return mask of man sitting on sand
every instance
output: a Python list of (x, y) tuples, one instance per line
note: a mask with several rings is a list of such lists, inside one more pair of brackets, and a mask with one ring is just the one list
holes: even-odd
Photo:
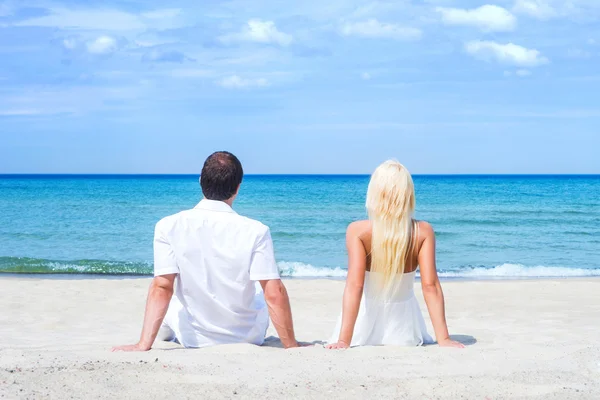
[(242, 164), (232, 153), (218, 152), (211, 155), (204, 164), (200, 180), (204, 198), (195, 208), (162, 219), (156, 226), (154, 242), (154, 278), (149, 290), (141, 338), (137, 344), (115, 347), (112, 351), (149, 351), (156, 338), (176, 341), (186, 347), (195, 348), (221, 344), (244, 343), (259, 345), (263, 344), (270, 317), (285, 348), (297, 347), (288, 295), (276, 265), (269, 228), (257, 221), (238, 215), (231, 207), (239, 191), (243, 176)]

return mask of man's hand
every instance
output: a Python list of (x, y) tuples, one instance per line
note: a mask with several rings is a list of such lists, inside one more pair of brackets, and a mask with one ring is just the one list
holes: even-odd
[(336, 343), (330, 344), (326, 346), (327, 349), (334, 350), (340, 350), (349, 348), (350, 346), (349, 344), (341, 340)]
[(143, 352), (151, 350), (151, 346), (146, 346), (139, 343), (138, 344), (130, 345), (119, 346), (113, 347), (111, 351), (114, 352)]

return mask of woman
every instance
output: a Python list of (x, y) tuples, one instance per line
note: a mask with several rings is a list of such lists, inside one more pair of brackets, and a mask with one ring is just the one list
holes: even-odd
[(417, 268), (419, 267), (423, 292), (438, 344), (445, 347), (465, 347), (460, 343), (450, 339), (445, 318), (444, 295), (437, 275), (435, 257), (435, 233), (428, 222), (414, 220), (415, 200), (414, 185), (410, 174), (404, 166), (395, 161), (387, 161), (377, 168), (370, 181), (366, 204), (370, 220), (351, 223), (347, 231), (348, 272), (343, 299), (343, 311), (333, 336), (327, 348), (336, 349), (367, 345), (393, 345), (416, 346), (433, 342), (427, 331), (413, 288)]

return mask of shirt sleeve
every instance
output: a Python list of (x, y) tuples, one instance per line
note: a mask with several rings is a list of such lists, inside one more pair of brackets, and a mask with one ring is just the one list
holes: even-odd
[(258, 239), (253, 251), (250, 268), (250, 280), (255, 281), (263, 280), (280, 279), (279, 271), (275, 259), (272, 240), (269, 228), (266, 228), (262, 235)]
[(165, 226), (165, 220), (162, 220), (156, 225), (154, 239), (154, 276), (159, 276), (171, 274), (179, 274), (179, 269), (173, 248), (169, 242)]

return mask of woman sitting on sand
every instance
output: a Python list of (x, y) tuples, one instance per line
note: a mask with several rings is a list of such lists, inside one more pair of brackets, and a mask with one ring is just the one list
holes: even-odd
[(415, 346), (433, 342), (427, 331), (413, 288), (417, 268), (420, 268), (421, 283), (424, 296), (439, 345), (449, 347), (465, 347), (461, 344), (450, 339), (445, 318), (444, 295), (437, 275), (435, 257), (435, 236), (432, 226), (426, 222), (414, 220), (415, 200), (414, 185), (410, 174), (404, 166), (394, 161), (387, 161), (378, 167), (372, 177), (369, 185), (366, 205), (370, 220), (353, 222), (347, 230), (348, 272), (343, 299), (343, 310), (328, 348), (335, 349), (369, 345), (392, 345)]

